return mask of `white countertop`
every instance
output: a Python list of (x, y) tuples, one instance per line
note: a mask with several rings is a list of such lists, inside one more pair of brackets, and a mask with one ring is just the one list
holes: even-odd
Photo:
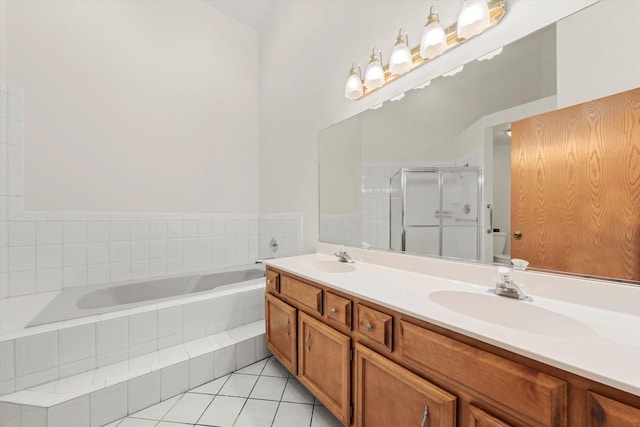
[[(268, 265), (370, 301), (400, 312), (547, 364), (640, 396), (640, 287), (592, 283), (589, 292), (596, 299), (588, 304), (577, 304), (566, 298), (567, 289), (560, 289), (562, 280), (548, 274), (549, 285), (522, 286), (523, 291), (535, 298), (532, 303), (490, 295), (486, 291), (495, 284), (478, 279), (478, 284), (383, 266), (361, 261), (352, 264), (354, 271), (336, 273), (324, 272), (310, 267), (315, 261), (338, 262), (335, 256), (312, 254), (301, 256), (268, 260)], [(492, 269), (485, 266), (470, 266), (450, 261), (449, 268), (466, 269), (473, 274), (474, 269), (481, 273), (473, 277), (485, 279), (482, 269)], [(632, 308), (618, 311), (610, 308), (617, 297), (623, 306)], [(465, 292), (461, 297), (472, 297), (468, 302), (461, 298), (459, 306), (453, 292)], [(478, 299), (491, 305), (491, 310), (485, 310), (474, 302)], [(602, 295), (603, 307), (597, 307), (598, 292), (607, 293)], [(447, 304), (438, 303), (438, 296), (446, 297)], [(558, 288), (558, 298), (553, 297), (553, 286)]]

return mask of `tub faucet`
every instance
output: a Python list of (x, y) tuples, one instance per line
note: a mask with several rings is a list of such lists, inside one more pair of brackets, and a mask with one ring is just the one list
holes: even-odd
[(338, 259), (341, 262), (351, 263), (355, 263), (355, 262), (344, 249), (341, 248), (339, 251), (334, 254)]
[(514, 298), (525, 301), (532, 302), (533, 298), (524, 294), (520, 288), (510, 277), (512, 271), (506, 267), (499, 267), (498, 270), (500, 277), (494, 288), (488, 290), (489, 292), (499, 296)]

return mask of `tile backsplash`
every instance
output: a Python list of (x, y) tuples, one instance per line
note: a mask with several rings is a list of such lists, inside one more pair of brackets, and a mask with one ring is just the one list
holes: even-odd
[[(24, 126), (24, 105), (22, 89), (0, 82), (0, 299), (90, 284), (101, 284), (203, 271), (252, 263), (261, 258), (289, 256), (302, 253), (302, 214), (216, 214), (164, 213), (80, 212), (29, 212), (24, 210), (24, 172), (23, 168)], [(278, 250), (272, 253), (269, 243), (274, 236), (278, 241)]]

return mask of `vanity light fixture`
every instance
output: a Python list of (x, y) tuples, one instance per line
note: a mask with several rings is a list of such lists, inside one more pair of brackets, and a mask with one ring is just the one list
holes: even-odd
[(464, 69), (464, 65), (462, 65), (458, 67), (447, 72), (441, 75), (444, 77), (450, 77), (454, 76), (459, 73)]
[(457, 27), (458, 38), (467, 39), (479, 34), (489, 27), (490, 21), (490, 13), (489, 8), (485, 0), (464, 0), (463, 6), (458, 18)]
[(429, 80), (415, 87), (414, 89), (422, 89), (430, 85), (431, 84), (431, 80)]
[(478, 62), (479, 61), (489, 60), (498, 55), (502, 53), (503, 49), (503, 47), (501, 47), (497, 49), (484, 55), (477, 58)]
[[(362, 96), (356, 97), (349, 97), (345, 88), (345, 98), (350, 99), (358, 99), (371, 93), (396, 79), (400, 76), (423, 65), (439, 55), (454, 48), (477, 35), (498, 24), (505, 14), (505, 0), (465, 0), (457, 22), (444, 29), (445, 39), (444, 48), (441, 43), (435, 41), (437, 33), (430, 30), (440, 24), (437, 11), (431, 7), (420, 45), (410, 49), (408, 42), (408, 34), (401, 29), (391, 56), (389, 65), (383, 65), (381, 53), (379, 49), (374, 48), (365, 73)], [(347, 79), (352, 79), (353, 74), (351, 70)]]
[(408, 34), (401, 28), (400, 28), (396, 43), (391, 54), (389, 66), (389, 71), (393, 74), (398, 75), (403, 74), (410, 70), (412, 65), (412, 55), (408, 45)]
[(360, 98), (363, 94), (363, 86), (361, 78), (361, 69), (359, 65), (354, 62), (350, 71), (345, 88), (345, 96), (347, 99), (354, 100)]
[(440, 23), (439, 17), (436, 9), (432, 6), (426, 23), (420, 46), (420, 56), (424, 59), (431, 59), (443, 53), (447, 46), (447, 38), (444, 29)]
[[(378, 88), (385, 84), (385, 73), (382, 64), (382, 55), (380, 50), (374, 47), (365, 74), (365, 79), (364, 84), (368, 90), (373, 90)], [(378, 51), (378, 55), (376, 55), (376, 50)]]

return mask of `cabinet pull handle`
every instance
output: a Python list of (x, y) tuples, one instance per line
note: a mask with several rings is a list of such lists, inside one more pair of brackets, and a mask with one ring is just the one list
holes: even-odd
[(425, 427), (427, 426), (428, 416), (428, 407), (429, 406), (425, 405), (423, 418), (422, 420), (421, 427)]
[(331, 308), (330, 312), (332, 315), (336, 315), (336, 310), (335, 308)]
[(371, 324), (367, 324), (365, 325), (365, 329), (367, 332), (371, 332), (373, 328), (372, 328)]
[(286, 327), (286, 335), (288, 339), (290, 336), (290, 318), (287, 318)]
[(307, 331), (306, 339), (305, 340), (305, 345), (308, 353), (309, 352), (311, 351), (310, 342), (310, 331)]

